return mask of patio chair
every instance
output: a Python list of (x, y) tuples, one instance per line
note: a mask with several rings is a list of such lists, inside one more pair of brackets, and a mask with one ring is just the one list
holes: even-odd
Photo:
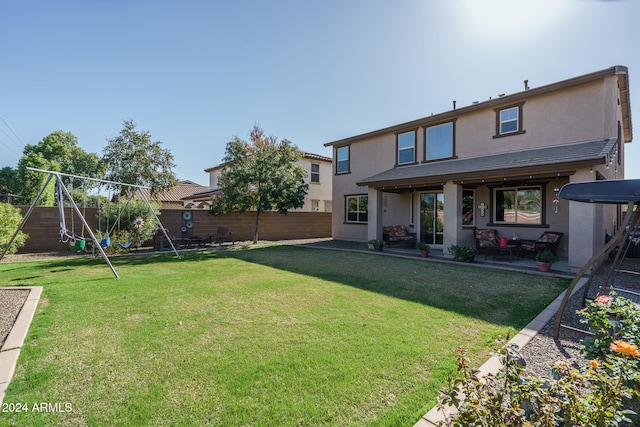
[(564, 233), (560, 232), (546, 231), (536, 240), (520, 240), (520, 248), (523, 252), (535, 255), (538, 251), (543, 251), (546, 249), (550, 249), (553, 254), (557, 256), (557, 250), (560, 240)]
[(235, 236), (230, 227), (219, 226), (216, 233), (211, 239), (213, 241), (211, 242), (220, 244), (220, 245), (230, 238), (232, 242), (232, 245), (235, 245)]
[(491, 247), (498, 246), (498, 235), (497, 230), (493, 229), (476, 229), (475, 232), (476, 245), (476, 249), (478, 253), (485, 252), (487, 247)]

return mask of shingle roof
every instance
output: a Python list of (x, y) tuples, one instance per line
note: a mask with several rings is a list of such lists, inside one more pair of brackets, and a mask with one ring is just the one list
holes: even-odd
[(485, 178), (508, 177), (515, 174), (568, 171), (580, 166), (604, 164), (607, 157), (617, 143), (617, 137), (599, 140), (589, 141), (492, 155), (472, 158), (456, 159), (432, 162), (409, 166), (396, 167), (361, 180), (356, 184), (377, 187), (388, 185), (402, 185), (432, 183), (444, 180), (458, 180), (478, 178)]

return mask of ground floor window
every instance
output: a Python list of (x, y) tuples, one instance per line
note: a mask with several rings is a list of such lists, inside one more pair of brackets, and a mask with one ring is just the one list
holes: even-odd
[(499, 223), (528, 224), (542, 224), (542, 188), (539, 186), (531, 186), (529, 187), (522, 187), (500, 188), (494, 189), (494, 211), (495, 215), (494, 222)]
[(468, 189), (463, 190), (462, 209), (462, 226), (471, 226), (475, 225), (474, 211), (475, 201), (475, 191)]
[(368, 219), (368, 195), (351, 195), (346, 197), (346, 223), (367, 223)]

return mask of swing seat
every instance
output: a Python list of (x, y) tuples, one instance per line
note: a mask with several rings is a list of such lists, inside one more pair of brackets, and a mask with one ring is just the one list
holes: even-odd
[(84, 251), (86, 247), (86, 241), (84, 240), (79, 240), (73, 241), (73, 239), (69, 245), (69, 249), (73, 252), (79, 253)]
[(105, 237), (107, 238), (103, 238), (99, 243), (101, 248), (102, 247), (104, 249), (108, 248), (110, 245), (111, 241), (110, 237)]
[(129, 249), (131, 247), (132, 243), (133, 242), (127, 242), (123, 244), (118, 245), (122, 248), (125, 249)]

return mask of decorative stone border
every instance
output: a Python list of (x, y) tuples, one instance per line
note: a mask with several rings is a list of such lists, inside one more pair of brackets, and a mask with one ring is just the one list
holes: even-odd
[(2, 404), (6, 391), (13, 376), (19, 355), (38, 304), (43, 288), (40, 286), (32, 286), (30, 287), (2, 287), (2, 289), (13, 290), (29, 290), (29, 294), (19, 313), (13, 326), (7, 337), (5, 342), (0, 350), (0, 405)]

